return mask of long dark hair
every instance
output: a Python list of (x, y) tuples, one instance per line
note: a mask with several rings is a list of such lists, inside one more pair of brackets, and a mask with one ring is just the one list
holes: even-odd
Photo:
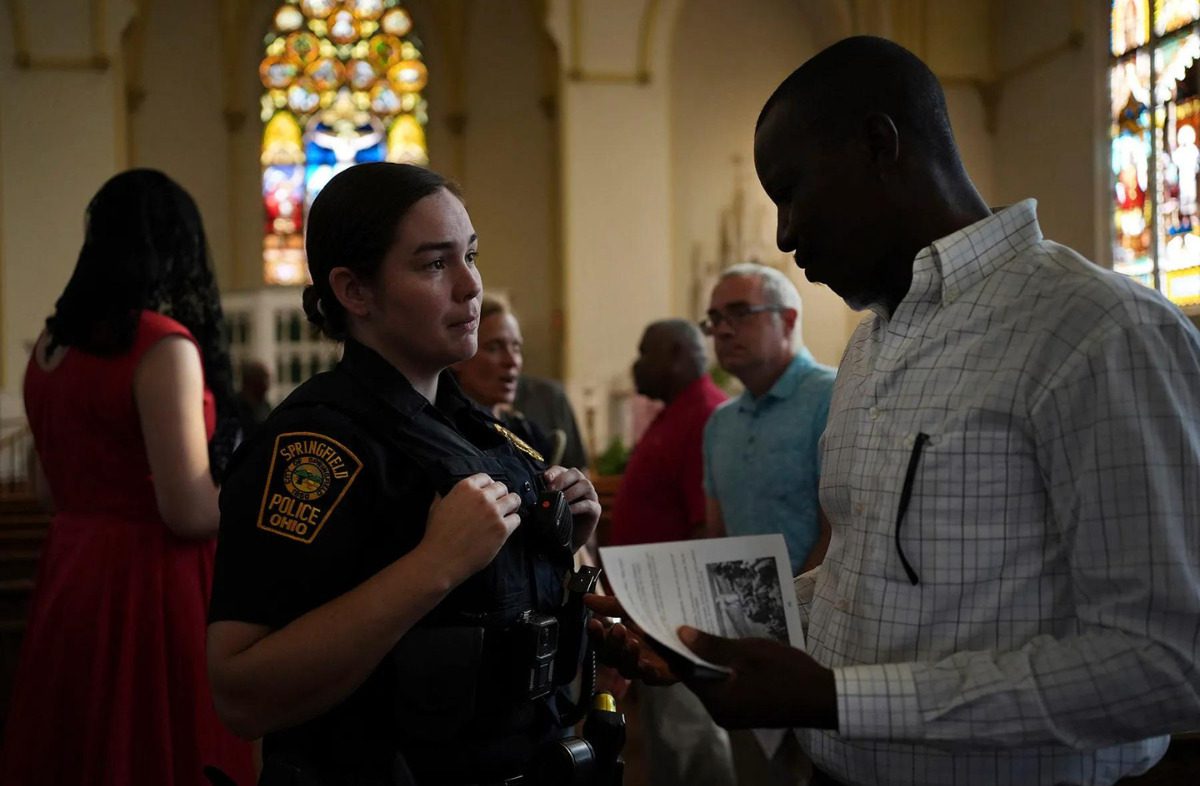
[(89, 203), (85, 216), (85, 238), (74, 272), (46, 323), (50, 351), (59, 346), (70, 346), (94, 355), (111, 356), (125, 352), (132, 346), (142, 309), (166, 314), (185, 326), (199, 343), (206, 383), (213, 392), (217, 410), (217, 428), (209, 444), (210, 474), (219, 482), (236, 439), (238, 426), (235, 409), (230, 358), (224, 320), (200, 215), (189, 193), (160, 171), (136, 168), (117, 175), (106, 182)]
[(364, 280), (373, 281), (388, 250), (395, 241), (398, 226), (413, 205), (421, 199), (443, 189), (462, 199), (457, 185), (435, 172), (415, 165), (384, 162), (358, 164), (340, 172), (323, 187), (309, 210), (305, 242), (308, 267), (313, 281), (303, 292), (303, 306), (308, 320), (319, 327), (326, 336), (339, 341), (346, 339), (347, 314), (329, 286), (329, 272), (336, 267), (347, 267)]

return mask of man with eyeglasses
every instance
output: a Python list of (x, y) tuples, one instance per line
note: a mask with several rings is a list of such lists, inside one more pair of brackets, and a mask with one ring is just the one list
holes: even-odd
[[(725, 270), (710, 295), (710, 307), (700, 328), (712, 338), (719, 365), (743, 383), (743, 393), (714, 412), (704, 430), (706, 512), (709, 529), (730, 535), (783, 534), (794, 575), (820, 564), (829, 541), (828, 525), (823, 523), (818, 500), (819, 443), (826, 421), (836, 371), (815, 361), (801, 341), (801, 300), (795, 285), (778, 269), (747, 262)], [(808, 767), (796, 741), (789, 736), (762, 734), (757, 741), (747, 732), (734, 732), (730, 736), (741, 781), (792, 786)]]

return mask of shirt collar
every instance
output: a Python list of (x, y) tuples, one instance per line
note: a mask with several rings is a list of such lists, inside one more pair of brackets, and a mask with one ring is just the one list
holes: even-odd
[(715, 387), (709, 374), (705, 373), (692, 382), (671, 401), (665, 405), (661, 413), (665, 413), (669, 410), (681, 409), (686, 407), (692, 402), (702, 400), (707, 390), (711, 387)]
[(795, 352), (794, 356), (784, 371), (772, 386), (762, 397), (755, 399), (748, 390), (743, 392), (739, 399), (738, 405), (740, 411), (751, 411), (764, 402), (776, 400), (784, 400), (790, 398), (796, 391), (807, 371), (816, 365), (814, 358), (806, 347), (800, 346)]
[[(404, 375), (374, 350), (347, 336), (344, 345), (343, 356), (338, 368), (354, 377), (403, 415), (412, 418), (429, 405), (428, 400), (416, 391)], [(436, 408), (451, 419), (465, 407), (474, 407), (463, 393), (452, 373), (445, 369), (439, 376)]]
[(919, 253), (914, 260), (912, 284), (902, 303), (911, 305), (926, 302), (951, 303), (1025, 249), (1041, 241), (1043, 237), (1036, 216), (1036, 200), (1028, 199), (998, 211), (983, 219), (935, 241)]

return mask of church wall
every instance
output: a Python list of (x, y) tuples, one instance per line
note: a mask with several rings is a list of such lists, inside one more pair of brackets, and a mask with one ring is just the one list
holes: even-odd
[[(557, 163), (557, 122), (551, 115), (556, 76), (543, 70), (545, 48), (551, 46), (541, 19), (525, 2), (489, 3), (472, 3), (465, 32), (465, 112), (463, 170), (458, 172), (472, 219), (480, 238), (480, 269), (485, 289), (506, 293), (519, 318), (525, 342), (525, 363), (528, 373), (557, 376), (560, 368), (561, 319), (555, 319), (560, 307)], [(434, 105), (431, 109), (433, 123), (445, 122), (446, 108)], [(435, 169), (445, 157), (444, 151), (435, 148), (431, 154)]]
[[(820, 362), (837, 365), (853, 319), (842, 301), (826, 287), (809, 284), (792, 260), (775, 247), (776, 219), (774, 207), (761, 189), (753, 168), (753, 131), (762, 104), (788, 74), (820, 48), (822, 39), (847, 34), (850, 30), (815, 29), (812, 9), (788, 0), (762, 0), (756, 3), (732, 4), (718, 0), (689, 0), (682, 9), (673, 32), (671, 59), (670, 120), (671, 127), (672, 265), (671, 314), (697, 319), (706, 306), (713, 275), (698, 276), (698, 268), (717, 267), (752, 258), (781, 267), (796, 281), (804, 303), (803, 339)], [(731, 250), (719, 264), (723, 222), (727, 239), (733, 233), (735, 193), (739, 188), (744, 199), (742, 246)]]
[[(223, 67), (225, 51), (221, 37), (215, 5), (184, 0), (158, 0), (150, 5), (141, 55), (140, 86), (145, 98), (129, 119), (131, 166), (159, 169), (182, 185), (193, 196), (202, 215), (217, 282), (224, 291), (236, 286), (234, 238), (231, 233), (231, 187), (227, 153), (230, 142), (224, 122)], [(239, 249), (244, 255), (251, 249)]]
[(585, 426), (589, 409), (594, 414), (595, 434), (602, 448), (610, 433), (622, 431), (622, 407), (608, 395), (614, 390), (630, 388), (628, 371), (644, 324), (669, 312), (671, 300), (670, 166), (666, 38), (679, 2), (650, 3), (646, 0), (552, 0), (548, 26), (559, 47), (563, 70), (560, 83), (564, 298), (566, 325), (566, 384)]
[[(119, 118), (124, 112), (120, 70), (114, 63), (90, 62), (95, 56), (112, 57), (118, 36), (130, 13), (129, 3), (117, 2), (107, 5), (107, 15), (95, 21), (75, 3), (51, 2), (38, 5), (22, 1), (0, 9), (0, 386), (7, 400), (0, 417), (14, 416), (29, 350), (72, 272), (83, 238), (83, 216), (87, 203), (102, 183), (115, 172), (124, 150)], [(30, 67), (18, 67), (13, 60), (20, 50), (30, 56)], [(18, 5), (24, 24), (18, 27), (10, 13)]]
[[(527, 335), (529, 371), (551, 375), (558, 371), (560, 337), (553, 332), (553, 311), (559, 300), (556, 276), (554, 129), (541, 105), (547, 81), (541, 70), (545, 32), (528, 4), (470, 4), (466, 19), (441, 19), (424, 2), (411, 3), (431, 72), (429, 141), (432, 167), (460, 180), (481, 236), (486, 284), (509, 292), (521, 314)], [(225, 292), (261, 286), (260, 121), (257, 68), (265, 29), (278, 2), (266, 0), (243, 3), (231, 29), (222, 34), (217, 6), (176, 0), (159, 0), (151, 5), (137, 82), (144, 98), (130, 119), (132, 165), (159, 167), (181, 182), (196, 198), (204, 218), (219, 283)], [(439, 27), (464, 24), (466, 37), (455, 51), (446, 51), (464, 31)], [(451, 132), (454, 116), (465, 109), (463, 133)], [(110, 161), (102, 167), (105, 177), (118, 167)]]
[[(561, 358), (578, 405), (590, 389), (605, 437), (605, 390), (628, 383), (627, 371), (643, 324), (662, 315), (696, 316), (692, 260), (717, 258), (721, 212), (733, 199), (738, 154), (751, 231), (766, 254), (774, 252), (774, 215), (752, 172), (752, 125), (762, 102), (782, 77), (812, 52), (846, 34), (867, 31), (890, 35), (924, 56), (944, 82), (957, 139), (968, 169), (991, 205), (1037, 196), (1046, 234), (1103, 259), (1106, 255), (1103, 83), (1103, 5), (1069, 0), (941, 3), (759, 0), (742, 5), (705, 0), (550, 0), (550, 29), (561, 52), (557, 85), (550, 78), (535, 2), (494, 3), (410, 0), (431, 72), (429, 141), (432, 166), (461, 180), (480, 235), (485, 283), (510, 294), (525, 326), (530, 371), (554, 374)], [(17, 390), (26, 349), (70, 272), (80, 242), (83, 206), (104, 179), (128, 163), (161, 167), (193, 191), (204, 215), (221, 285), (226, 290), (258, 287), (260, 268), (258, 58), (274, 0), (246, 0), (234, 25), (221, 26), (220, 5), (154, 0), (138, 77), (146, 97), (126, 123), (119, 35), (133, 4), (110, 2), (108, 70), (15, 70), (11, 36), (0, 32), (0, 316), (0, 384)], [(830, 292), (808, 285), (794, 269), (806, 302), (805, 337), (821, 361), (835, 362), (856, 319)], [(42, 54), (87, 54), (87, 21), (57, 5), (23, 2)], [(1064, 43), (1083, 7), (1084, 45), (1005, 79), (990, 93), (979, 86)]]
[[(1108, 240), (1107, 179), (1104, 166), (1108, 124), (1106, 108), (1106, 3), (1085, 2), (1018, 0), (997, 4), (994, 28), (998, 72), (1021, 68), (1044, 53), (1057, 52), (1047, 60), (1003, 81), (996, 113), (995, 155), (996, 191), (994, 203), (1007, 204), (1030, 196), (1038, 199), (1039, 219), (1045, 236), (1072, 247), (1101, 264), (1109, 264)], [(1073, 29), (1084, 36), (1079, 47), (1066, 46)]]

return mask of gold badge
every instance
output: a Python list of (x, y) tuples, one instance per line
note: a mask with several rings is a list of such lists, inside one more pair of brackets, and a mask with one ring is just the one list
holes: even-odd
[(545, 459), (540, 453), (510, 430), (499, 423), (492, 422), (492, 427), (504, 436), (519, 450), (539, 462), (545, 463)]
[(311, 543), (348, 490), (362, 468), (362, 463), (352, 452), (339, 442), (323, 435), (309, 432), (292, 432), (279, 435), (276, 439), (257, 524), (260, 529), (305, 543)]

